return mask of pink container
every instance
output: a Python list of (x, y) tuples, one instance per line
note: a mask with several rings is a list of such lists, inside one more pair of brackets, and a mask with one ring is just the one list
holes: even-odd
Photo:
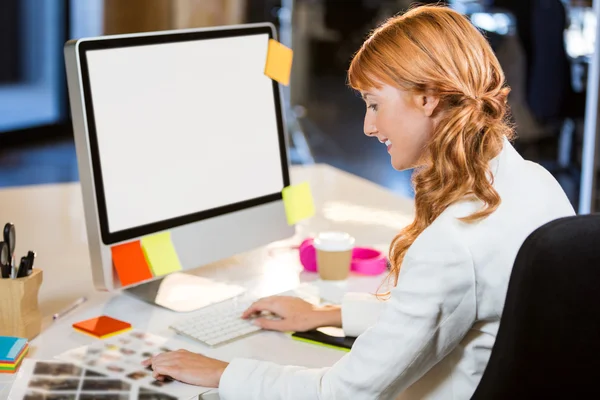
[[(351, 271), (355, 273), (366, 275), (379, 275), (386, 271), (387, 267), (387, 257), (381, 252), (372, 248), (362, 247), (354, 247), (352, 254)], [(299, 248), (299, 253), (300, 261), (306, 271), (313, 272), (317, 272), (316, 251), (313, 245), (313, 239), (310, 238), (303, 241)]]

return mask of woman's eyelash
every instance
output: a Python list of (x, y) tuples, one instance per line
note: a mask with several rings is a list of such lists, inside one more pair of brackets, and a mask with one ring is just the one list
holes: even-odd
[(377, 111), (377, 106), (376, 104), (375, 104), (368, 105), (368, 108), (370, 108), (374, 111)]

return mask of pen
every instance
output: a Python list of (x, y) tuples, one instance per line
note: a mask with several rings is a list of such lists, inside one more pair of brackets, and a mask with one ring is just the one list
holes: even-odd
[(53, 320), (56, 320), (64, 316), (68, 313), (72, 311), (87, 301), (87, 297), (81, 297), (72, 304), (61, 311), (60, 312), (53, 315)]
[(30, 275), (32, 271), (36, 255), (36, 253), (32, 251), (28, 251), (28, 253), (26, 257), (28, 261), (27, 267), (28, 267), (27, 275)]
[(16, 277), (19, 278), (25, 277), (29, 275), (29, 259), (26, 257), (22, 257), (18, 268)]

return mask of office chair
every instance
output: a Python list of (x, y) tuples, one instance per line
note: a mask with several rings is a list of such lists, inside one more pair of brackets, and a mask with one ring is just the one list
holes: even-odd
[(516, 258), (510, 280), (498, 334), (487, 367), (471, 400), (539, 399), (562, 398), (576, 399), (591, 398), (600, 398), (600, 383), (598, 376), (600, 369), (600, 214), (562, 218), (546, 224), (532, 233), (523, 244)]

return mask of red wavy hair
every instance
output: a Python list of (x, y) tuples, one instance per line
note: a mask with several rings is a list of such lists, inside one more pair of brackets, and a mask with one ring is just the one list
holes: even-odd
[(425, 149), (422, 162), (415, 170), (412, 178), (415, 192), (415, 220), (402, 230), (391, 243), (389, 256), (391, 265), (390, 276), (396, 285), (404, 256), (417, 237), (449, 206), (468, 197), (476, 197), (482, 204), (481, 210), (461, 220), (474, 223), (497, 210), (501, 200), (493, 185), (489, 163), (502, 149), (504, 136), (512, 140), (514, 132), (508, 120), (507, 96), (510, 90), (506, 85), (503, 71), (487, 40), (463, 15), (445, 6), (421, 6), (389, 19), (372, 32), (353, 58), (348, 73), (349, 85), (356, 90), (380, 88), (382, 83), (416, 94), (427, 94), (439, 97), (439, 121)]

